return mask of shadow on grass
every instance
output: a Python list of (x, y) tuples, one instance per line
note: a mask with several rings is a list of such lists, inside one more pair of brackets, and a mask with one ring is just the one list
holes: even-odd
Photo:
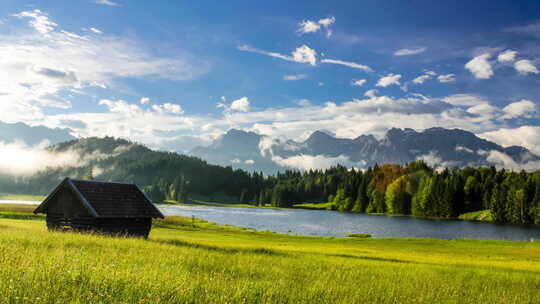
[(176, 246), (183, 247), (200, 249), (225, 253), (234, 254), (240, 253), (255, 254), (275, 256), (288, 256), (288, 254), (270, 249), (266, 248), (231, 248), (221, 247), (203, 244), (192, 243), (181, 240), (150, 240), (150, 241), (158, 243)]

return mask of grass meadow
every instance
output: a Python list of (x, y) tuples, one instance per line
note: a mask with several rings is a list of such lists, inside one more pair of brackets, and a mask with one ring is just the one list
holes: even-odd
[(23, 210), (5, 210), (0, 213), (0, 303), (540, 303), (540, 243), (465, 240), (338, 238), (304, 237), (262, 232), (172, 216), (156, 222), (148, 240), (73, 233), (47, 232), (42, 216), (31, 216)]

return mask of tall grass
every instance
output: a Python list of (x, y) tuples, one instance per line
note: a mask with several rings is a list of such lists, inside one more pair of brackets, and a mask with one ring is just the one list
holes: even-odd
[(24, 220), (0, 218), (0, 303), (540, 303), (540, 244), (529, 242), (513, 242), (458, 240), (450, 241), (427, 239), (373, 239), (302, 237), (259, 232), (179, 217), (171, 217), (156, 222), (149, 239), (117, 238), (87, 234), (47, 232), (42, 219)]

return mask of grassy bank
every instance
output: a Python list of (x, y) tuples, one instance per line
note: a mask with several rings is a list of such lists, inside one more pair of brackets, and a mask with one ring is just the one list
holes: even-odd
[(0, 193), (0, 200), (11, 200), (30, 201), (43, 201), (45, 198), (45, 196), (35, 195), (20, 194)]
[(426, 239), (391, 239), (302, 237), (260, 232), (178, 217), (172, 217), (156, 222), (148, 240), (117, 238), (84, 234), (47, 232), (42, 218), (26, 219), (5, 218), (7, 211), (0, 211), (0, 303), (266, 303), (270, 302), (289, 303), (540, 303), (540, 243), (460, 240), (449, 241)]
[(494, 220), (491, 214), (490, 210), (480, 210), (482, 211), (478, 211), (466, 213), (459, 216), (459, 219), (463, 220), (482, 221), (486, 221), (490, 222)]

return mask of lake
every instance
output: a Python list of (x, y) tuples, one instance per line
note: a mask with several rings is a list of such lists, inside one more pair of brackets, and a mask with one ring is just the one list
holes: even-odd
[(258, 230), (268, 230), (276, 232), (303, 235), (343, 237), (351, 233), (368, 233), (375, 237), (408, 237), (450, 239), (464, 238), (490, 240), (510, 240), (519, 241), (540, 240), (540, 226), (529, 227), (513, 225), (500, 225), (489, 223), (454, 220), (428, 220), (405, 217), (394, 217), (347, 213), (332, 211), (296, 209), (277, 209), (195, 206), (159, 206), (160, 210), (166, 215), (192, 216), (214, 222), (237, 226), (254, 228)]
[[(508, 240), (519, 241), (540, 240), (540, 226), (529, 227), (514, 225), (501, 225), (489, 223), (454, 220), (428, 220), (405, 217), (376, 216), (372, 215), (347, 213), (319, 210), (291, 209), (242, 208), (232, 207), (194, 206), (170, 206), (162, 205), (157, 207), (167, 216), (174, 215), (198, 218), (219, 223), (284, 233), (301, 235), (342, 237), (352, 233), (368, 233), (375, 237), (408, 237), (450, 239), (464, 238), (490, 240)], [(0, 201), (0, 203), (12, 203), (39, 204), (39, 202), (5, 201)]]

